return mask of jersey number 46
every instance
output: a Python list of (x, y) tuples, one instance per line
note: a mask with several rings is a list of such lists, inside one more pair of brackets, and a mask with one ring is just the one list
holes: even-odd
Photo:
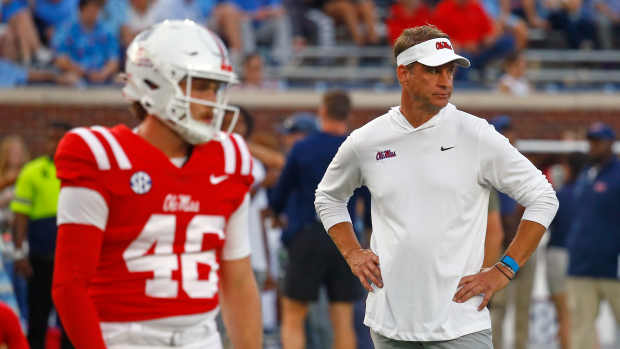
[[(156, 298), (176, 298), (178, 294), (178, 281), (172, 279), (172, 272), (179, 269), (179, 255), (173, 253), (173, 248), (176, 224), (176, 216), (171, 214), (153, 214), (149, 219), (138, 237), (128, 246), (123, 255), (128, 270), (132, 272), (154, 272), (154, 278), (146, 281), (145, 295)], [(225, 237), (223, 231), (226, 219), (222, 216), (197, 215), (192, 218), (187, 227), (184, 252), (180, 254), (181, 286), (190, 298), (211, 298), (218, 292), (218, 276), (217, 272), (219, 268), (216, 258), (215, 250), (201, 251), (203, 239), (206, 235), (213, 234), (223, 241)], [(199, 280), (198, 263), (208, 265), (210, 269), (207, 280)], [(147, 254), (154, 244), (155, 244), (154, 254)]]

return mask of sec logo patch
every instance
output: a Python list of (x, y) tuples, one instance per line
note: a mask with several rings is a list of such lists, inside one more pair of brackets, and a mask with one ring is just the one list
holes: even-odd
[(140, 171), (133, 174), (130, 179), (130, 185), (132, 190), (137, 194), (145, 194), (149, 192), (152, 186), (152, 182), (150, 176), (146, 172)]

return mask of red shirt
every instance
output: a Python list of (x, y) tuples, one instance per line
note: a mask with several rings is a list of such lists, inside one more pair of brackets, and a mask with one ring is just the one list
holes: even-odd
[(390, 16), (386, 21), (388, 31), (388, 35), (392, 44), (393, 44), (403, 31), (406, 29), (418, 26), (424, 25), (431, 22), (432, 14), (430, 9), (426, 4), (422, 3), (411, 11), (399, 3), (395, 3), (390, 10)]
[(22, 331), (19, 319), (10, 307), (0, 301), (0, 346), (5, 345), (10, 349), (28, 349), (29, 347), (28, 343)]
[(475, 0), (465, 0), (464, 3), (459, 3), (455, 0), (442, 0), (436, 7), (433, 18), (433, 24), (450, 36), (451, 42), (461, 46), (468, 44), (481, 44), (484, 38), (492, 34), (493, 30), (493, 22), (479, 2)]
[[(57, 174), (64, 186), (88, 188), (97, 191), (106, 202), (109, 211), (94, 276), (89, 280), (88, 293), (93, 302), (100, 321), (137, 321), (208, 312), (218, 306), (219, 265), (226, 236), (226, 224), (231, 216), (241, 204), (252, 183), (250, 154), (240, 137), (230, 135), (223, 142), (213, 141), (194, 147), (184, 167), (177, 167), (159, 150), (123, 125), (108, 129), (108, 139), (102, 131), (88, 131), (104, 148), (93, 147), (87, 139), (73, 132), (68, 133), (59, 144), (55, 160)], [(117, 143), (111, 142), (110, 137), (116, 139)]]

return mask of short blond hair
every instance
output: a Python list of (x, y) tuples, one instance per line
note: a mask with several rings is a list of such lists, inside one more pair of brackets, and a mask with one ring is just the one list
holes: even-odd
[(423, 42), (434, 39), (441, 38), (449, 39), (448, 35), (433, 25), (428, 24), (426, 25), (405, 29), (397, 39), (394, 45), (394, 57), (396, 58), (402, 52), (411, 47)]

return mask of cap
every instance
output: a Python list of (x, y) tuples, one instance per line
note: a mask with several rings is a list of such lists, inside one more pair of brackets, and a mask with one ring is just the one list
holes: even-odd
[(490, 120), (490, 124), (492, 124), (498, 132), (502, 133), (512, 127), (512, 121), (510, 116), (506, 115), (500, 115), (495, 117)]
[(604, 123), (600, 122), (595, 122), (597, 123), (592, 124), (588, 130), (587, 134), (587, 138), (594, 140), (615, 140), (616, 136), (614, 130), (608, 125)]
[(436, 39), (431, 39), (410, 47), (402, 52), (397, 57), (397, 65), (408, 65), (414, 62), (418, 62), (426, 66), (436, 67), (453, 61), (460, 66), (465, 67), (470, 67), (471, 63), (468, 59), (455, 53), (452, 45), (449, 39), (445, 38), (438, 38)]
[(305, 112), (298, 112), (300, 113), (295, 113), (288, 117), (278, 128), (279, 133), (287, 134), (299, 132), (308, 133), (314, 132), (318, 130), (318, 123), (316, 118), (314, 114)]

